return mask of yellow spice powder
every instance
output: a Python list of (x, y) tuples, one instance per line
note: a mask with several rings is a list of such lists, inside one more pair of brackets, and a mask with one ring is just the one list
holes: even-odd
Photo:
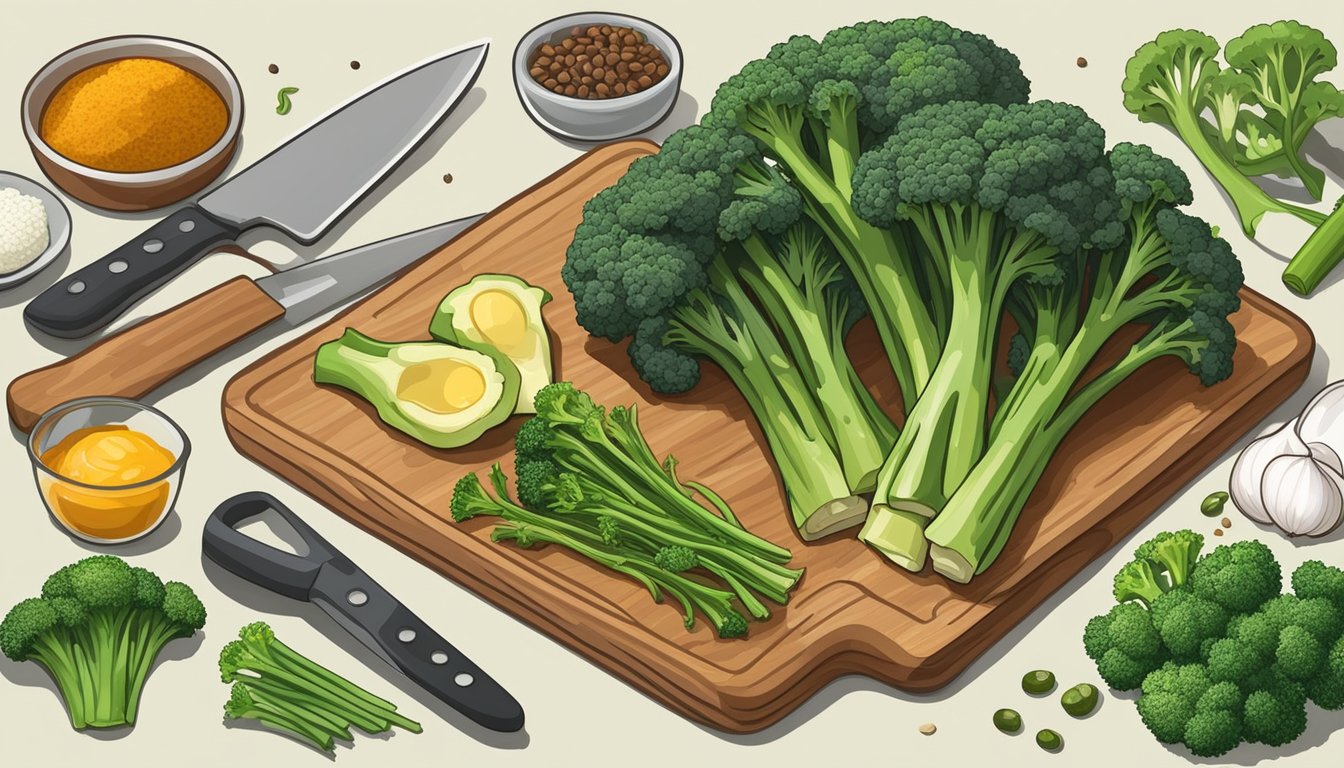
[(62, 84), (49, 102), (42, 119), (41, 134), (44, 141), (63, 156), (88, 167), (115, 172), (145, 172), (170, 167), (201, 154), (219, 140), (228, 125), (228, 110), (219, 94), (201, 77), (168, 61), (146, 58), (127, 58), (99, 64), (77, 74)]

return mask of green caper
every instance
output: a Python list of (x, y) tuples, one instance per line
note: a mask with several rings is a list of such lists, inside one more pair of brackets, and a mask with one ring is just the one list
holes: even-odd
[(1022, 729), (1023, 722), (1019, 713), (1012, 709), (1004, 708), (996, 711), (993, 716), (993, 722), (996, 728), (1005, 733), (1010, 734), (1014, 734), (1018, 732)]
[(1064, 710), (1073, 717), (1085, 717), (1094, 711), (1099, 701), (1099, 692), (1096, 687), (1085, 683), (1081, 683), (1065, 691), (1061, 697), (1061, 704)]
[(1040, 695), (1048, 693), (1056, 687), (1056, 679), (1054, 674), (1047, 670), (1034, 670), (1023, 676), (1022, 687), (1027, 694)]
[(1202, 514), (1208, 517), (1215, 517), (1223, 513), (1225, 505), (1229, 498), (1229, 494), (1223, 491), (1219, 491), (1209, 494), (1203, 501), (1200, 507)]
[(1042, 749), (1053, 752), (1062, 750), (1063, 742), (1062, 736), (1056, 731), (1049, 729), (1042, 729), (1036, 735), (1036, 742)]

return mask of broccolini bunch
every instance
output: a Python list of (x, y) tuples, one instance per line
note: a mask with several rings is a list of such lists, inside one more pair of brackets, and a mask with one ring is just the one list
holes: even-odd
[(667, 594), (682, 606), (685, 626), (692, 629), (697, 612), (707, 617), (722, 638), (746, 635), (749, 626), (738, 605), (756, 620), (770, 617), (765, 600), (784, 605), (803, 571), (787, 568), (790, 552), (746, 531), (725, 501), (705, 485), (677, 478), (675, 458), (657, 459), (641, 434), (634, 406), (605, 409), (567, 381), (545, 386), (535, 398), (536, 414), (516, 435), (517, 501), (510, 495), (503, 470), (496, 463), (490, 475), (493, 497), (474, 474), (463, 476), (455, 488), (450, 507), (455, 521), (462, 522), (481, 515), (503, 518), (491, 534), (494, 541), (512, 541), (524, 548), (546, 543), (561, 546), (640, 582), (659, 601)]

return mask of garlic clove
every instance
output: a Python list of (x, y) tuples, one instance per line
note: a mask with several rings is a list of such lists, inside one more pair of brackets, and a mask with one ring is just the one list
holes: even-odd
[(1312, 453), (1296, 432), (1296, 422), (1289, 422), (1255, 440), (1243, 450), (1233, 467), (1229, 484), (1230, 495), (1235, 505), (1249, 518), (1260, 523), (1268, 524), (1273, 522), (1262, 496), (1263, 477), (1268, 464), (1277, 458), (1283, 456), (1309, 457)]
[(1320, 443), (1309, 443), (1308, 446), (1312, 458), (1319, 464), (1334, 471), (1337, 475), (1344, 475), (1344, 462), (1336, 452), (1327, 445)]
[[(1316, 537), (1325, 535), (1335, 529), (1344, 517), (1344, 472), (1338, 471), (1333, 467), (1318, 460), (1317, 463), (1322, 473), (1335, 487), (1337, 496), (1342, 501), (1336, 508), (1335, 515), (1323, 514), (1319, 523), (1315, 528), (1307, 532), (1307, 536)], [(1335, 460), (1339, 460), (1336, 455)]]
[(1334, 472), (1323, 467), (1309, 456), (1284, 455), (1273, 459), (1265, 467), (1261, 484), (1260, 495), (1271, 522), (1290, 535), (1303, 535), (1319, 529), (1328, 523), (1331, 527), (1337, 522), (1344, 507), (1344, 493), (1329, 475)]
[(1306, 407), (1299, 418), (1297, 431), (1303, 441), (1309, 443), (1320, 443), (1329, 447), (1338, 457), (1344, 457), (1344, 381), (1340, 381), (1328, 385), (1318, 393)]

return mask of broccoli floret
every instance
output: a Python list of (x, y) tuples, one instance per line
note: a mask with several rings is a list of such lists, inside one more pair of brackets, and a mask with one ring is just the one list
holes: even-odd
[(0, 651), (14, 661), (32, 660), (45, 667), (55, 681), (66, 704), (73, 728), (110, 727), (135, 723), (143, 686), (162, 647), (175, 638), (188, 637), (204, 626), (207, 611), (191, 588), (179, 582), (163, 582), (147, 569), (130, 567), (122, 558), (98, 554), (62, 568), (45, 580), (41, 597), (24, 600), (13, 607), (0, 624)]
[(1274, 746), (1280, 746), (1296, 740), (1305, 730), (1307, 721), (1305, 691), (1299, 683), (1275, 681), (1262, 688), (1251, 693), (1247, 698), (1245, 706), (1244, 733), (1247, 740)]
[(1197, 705), (1201, 698), (1213, 685), (1202, 665), (1194, 664), (1183, 665), (1169, 662), (1147, 675), (1142, 683), (1142, 695), (1136, 705), (1144, 723), (1159, 741), (1166, 743), (1180, 743), (1185, 737), (1188, 724), (1195, 714)]
[(1249, 540), (1219, 546), (1199, 560), (1191, 572), (1190, 585), (1195, 594), (1224, 606), (1229, 612), (1248, 613), (1257, 610), (1262, 604), (1279, 595), (1282, 585), (1281, 569), (1269, 548), (1259, 541)]
[(1161, 666), (1167, 658), (1159, 633), (1153, 624), (1151, 614), (1137, 603), (1122, 603), (1115, 606), (1106, 614), (1093, 618), (1084, 630), (1084, 646), (1088, 656), (1096, 662), (1099, 674), (1109, 686), (1118, 690), (1131, 690), (1138, 687), (1149, 673)]
[(678, 545), (660, 547), (655, 556), (655, 561), (657, 565), (665, 570), (675, 573), (679, 573), (692, 569), (698, 565), (698, 559), (694, 551), (687, 547)]
[(1329, 566), (1318, 560), (1310, 560), (1303, 563), (1291, 575), (1291, 584), (1294, 592), (1299, 598), (1308, 599), (1319, 598), (1331, 601), (1339, 610), (1344, 611), (1344, 571), (1333, 566)]
[(1165, 593), (1163, 586), (1158, 580), (1157, 572), (1148, 560), (1134, 560), (1119, 570), (1114, 578), (1113, 594), (1118, 603), (1137, 600), (1149, 607), (1157, 598)]
[(1214, 642), (1222, 638), (1229, 618), (1226, 610), (1216, 603), (1206, 600), (1183, 589), (1178, 589), (1164, 594), (1152, 604), (1152, 618), (1165, 646), (1177, 660), (1191, 660), (1203, 658)]
[(1204, 544), (1203, 536), (1187, 529), (1171, 532), (1161, 532), (1138, 548), (1135, 553), (1135, 559), (1146, 560), (1159, 566), (1169, 586), (1181, 586), (1186, 582)]

